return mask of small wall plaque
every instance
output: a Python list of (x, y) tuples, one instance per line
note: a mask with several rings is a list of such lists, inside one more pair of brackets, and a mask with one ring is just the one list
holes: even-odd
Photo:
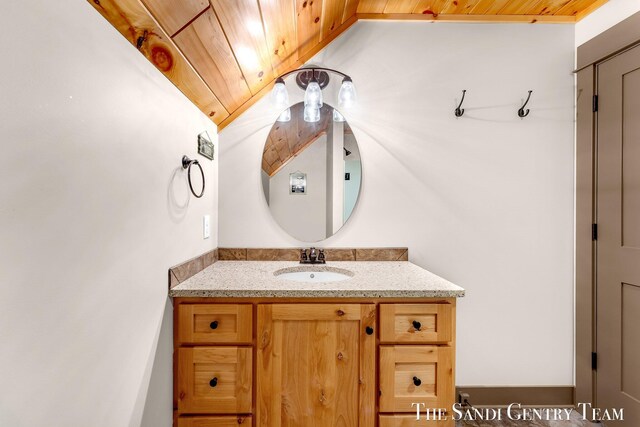
[(198, 152), (203, 156), (211, 160), (214, 160), (214, 145), (211, 141), (207, 132), (205, 131), (198, 135)]
[(302, 195), (306, 194), (307, 184), (306, 173), (298, 172), (290, 173), (290, 194), (295, 194)]

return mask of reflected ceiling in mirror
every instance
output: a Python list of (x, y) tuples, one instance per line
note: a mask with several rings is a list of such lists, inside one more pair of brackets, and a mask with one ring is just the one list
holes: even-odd
[(338, 111), (326, 103), (320, 108), (318, 121), (311, 123), (304, 120), (304, 106), (302, 102), (290, 107), (289, 113), (280, 114), (279, 119), (272, 127), (265, 143), (262, 159), (262, 184), (266, 202), (273, 217), (280, 227), (296, 239), (306, 242), (316, 242), (334, 235), (346, 222), (352, 214), (360, 193), (362, 169), (359, 149), (351, 128)]

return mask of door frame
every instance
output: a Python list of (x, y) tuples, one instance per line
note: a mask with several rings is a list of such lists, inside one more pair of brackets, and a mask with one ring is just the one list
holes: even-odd
[(592, 39), (577, 48), (576, 93), (576, 103), (575, 222), (575, 390), (574, 403), (587, 402), (597, 406), (596, 393), (596, 376), (592, 366), (592, 353), (596, 351), (596, 244), (593, 226), (596, 216), (597, 189), (596, 185), (597, 149), (597, 114), (593, 97), (597, 94), (597, 68), (600, 63), (627, 50), (640, 45), (640, 11)]

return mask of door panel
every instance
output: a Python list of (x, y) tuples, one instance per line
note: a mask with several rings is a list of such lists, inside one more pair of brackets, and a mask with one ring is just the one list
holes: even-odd
[(622, 148), (623, 152), (622, 161), (622, 231), (623, 245), (629, 247), (640, 248), (640, 125), (637, 120), (640, 115), (640, 68), (622, 75), (623, 113)]
[(640, 287), (623, 283), (622, 288), (622, 366), (621, 374), (622, 382), (621, 390), (630, 397), (640, 402), (640, 335), (637, 330), (640, 326)]
[(375, 305), (371, 304), (260, 304), (258, 308), (257, 391), (256, 421), (258, 427), (331, 427), (335, 426), (352, 427), (362, 427), (375, 425), (375, 335), (365, 333), (367, 327), (375, 327)]
[(606, 425), (640, 426), (640, 315), (640, 224), (640, 46), (598, 65), (598, 87), (599, 107), (597, 119), (597, 209), (598, 237), (596, 248), (596, 307), (598, 368), (596, 372), (596, 405), (601, 408), (624, 408), (624, 421), (617, 422), (607, 421)]

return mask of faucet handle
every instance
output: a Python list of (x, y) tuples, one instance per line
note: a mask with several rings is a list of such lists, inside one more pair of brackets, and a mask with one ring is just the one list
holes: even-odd
[(318, 257), (318, 261), (321, 262), (325, 262), (325, 256), (324, 249), (319, 249)]
[(308, 260), (307, 251), (306, 249), (300, 249), (300, 261), (306, 261)]

